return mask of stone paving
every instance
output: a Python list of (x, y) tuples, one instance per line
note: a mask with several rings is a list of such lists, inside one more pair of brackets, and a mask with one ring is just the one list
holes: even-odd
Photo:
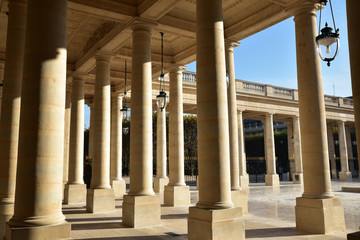
[[(72, 225), (72, 239), (80, 239), (129, 240), (127, 239), (150, 240), (161, 239), (174, 240), (187, 239), (187, 225), (188, 207), (161, 207), (161, 225), (149, 228), (127, 228), (121, 224), (122, 206), (122, 202), (119, 198), (116, 202), (116, 210), (110, 213), (98, 214), (94, 214), (86, 213), (85, 206), (79, 205), (63, 205), (63, 211), (67, 219)], [(260, 239), (286, 239), (295, 240), (299, 239), (346, 240), (346, 233), (338, 233), (325, 236), (323, 235), (307, 235), (296, 232), (295, 225), (295, 198), (302, 195), (302, 187), (298, 185), (294, 185), (290, 182), (281, 182), (281, 187), (276, 189), (264, 186), (264, 184), (250, 184), (249, 203), (249, 214), (245, 217), (246, 225), (246, 238), (255, 240)], [(348, 232), (353, 232), (358, 230), (360, 225), (360, 197), (359, 193), (353, 193), (341, 192), (341, 186), (356, 187), (360, 187), (360, 181), (357, 179), (350, 183), (344, 183), (337, 181), (333, 181), (332, 184), (334, 195), (342, 198), (345, 214), (346, 224)], [(191, 187), (191, 201), (193, 206), (197, 201), (197, 191), (195, 187)]]

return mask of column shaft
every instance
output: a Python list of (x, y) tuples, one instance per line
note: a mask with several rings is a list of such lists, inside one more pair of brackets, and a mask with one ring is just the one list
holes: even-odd
[(295, 169), (295, 173), (293, 181), (294, 183), (303, 184), (303, 172), (302, 153), (301, 147), (302, 145), (301, 138), (300, 123), (299, 116), (294, 116), (293, 119), (293, 133), (294, 139), (293, 137), (294, 145)]
[(247, 173), (246, 163), (245, 144), (244, 132), (243, 123), (243, 117), (241, 109), (238, 113), (238, 140), (239, 162), (239, 166), (240, 182), (240, 186), (243, 187), (247, 188), (249, 183), (249, 177)]
[(9, 12), (7, 32), (6, 51), (6, 61), (4, 71), (4, 76), (0, 76), (4, 81), (4, 86), (2, 87), (1, 102), (0, 139), (0, 213), (0, 239), (5, 233), (5, 222), (9, 220), (14, 210), (14, 203), (18, 149), (20, 112), (21, 100), (21, 91), (23, 71), (23, 63), (25, 36), (26, 20), (26, 0), (11, 0), (9, 3)]
[[(298, 14), (294, 17), (296, 31), (297, 63), (298, 71), (299, 107), (301, 130), (302, 147), (304, 175), (304, 197), (328, 197), (333, 196), (331, 189), (330, 173), (329, 168), (326, 129), (325, 107), (324, 102), (322, 81), (321, 72), (320, 59), (317, 52), (314, 40), (317, 34), (316, 25), (316, 16), (312, 9)], [(309, 7), (314, 9), (312, 4)]]
[(341, 172), (339, 173), (339, 177), (340, 181), (351, 181), (352, 177), (350, 172), (349, 171), (348, 157), (347, 146), (345, 128), (345, 122), (343, 121), (338, 121), (338, 125), (339, 143), (340, 156), (341, 168)]
[(356, 139), (358, 143), (357, 145), (358, 161), (360, 167), (360, 105), (360, 71), (358, 61), (358, 56), (360, 53), (360, 47), (358, 43), (358, 39), (360, 38), (360, 34), (358, 30), (358, 27), (360, 23), (360, 20), (358, 16), (358, 10), (360, 6), (360, 2), (356, 0), (346, 0), (347, 17), (348, 33), (349, 51), (350, 61), (352, 90), (355, 121)]
[(167, 158), (166, 149), (166, 112), (164, 108), (162, 112), (160, 109), (157, 109), (157, 161), (157, 177), (160, 178), (166, 178), (166, 162)]
[(111, 180), (122, 180), (122, 121), (120, 109), (122, 108), (122, 97), (118, 93), (114, 93), (112, 100), (112, 106), (111, 104), (112, 109), (111, 120), (111, 161), (110, 165), (111, 173), (110, 171)]
[(34, 239), (53, 239), (70, 238), (70, 224), (67, 224), (61, 210), (62, 201), (61, 197), (63, 173), (64, 131), (64, 124), (66, 81), (66, 34), (67, 0), (51, 1), (43, 0), (28, 0), (23, 80), (21, 97), (22, 101), (19, 135), (19, 144), (14, 215), (10, 220), (6, 232), (6, 239), (14, 239), (25, 231), (26, 236), (30, 236)]
[(327, 124), (327, 134), (328, 140), (329, 156), (331, 167), (331, 174), (333, 179), (337, 179), (337, 173), (336, 162), (335, 149), (334, 142), (333, 127), (332, 123), (328, 123), (330, 124)]
[(70, 135), (70, 140), (69, 163), (69, 169), (68, 184), (84, 184), (83, 177), (84, 146), (84, 79), (79, 78), (74, 76), (72, 83), (71, 109)]
[(111, 56), (107, 53), (99, 52), (96, 57), (96, 69), (95, 92), (94, 102), (95, 106), (94, 126), (93, 130), (94, 130), (93, 159), (91, 188), (96, 189), (109, 189), (111, 188), (109, 183), (110, 179), (110, 116), (111, 112), (110, 99), (111, 98), (110, 91), (110, 64)]
[(345, 126), (345, 131), (347, 147), (348, 157), (349, 161), (351, 159), (353, 159), (353, 150), (352, 146), (351, 131), (351, 127), (349, 126)]
[(234, 62), (234, 48), (240, 44), (237, 43), (225, 41), (225, 45), (226, 67), (226, 71), (229, 76), (229, 85), (227, 91), (228, 108), (229, 120), (229, 134), (230, 156), (230, 162), (231, 184), (231, 190), (236, 190), (240, 188), (239, 181), (239, 160), (238, 137), (237, 112), (236, 93), (235, 71)]
[(176, 186), (185, 186), (184, 173), (184, 138), (183, 115), (183, 99), (182, 78), (182, 74), (183, 68), (174, 66), (170, 71), (170, 93), (169, 116), (169, 185)]
[(69, 153), (70, 135), (70, 131), (71, 111), (71, 107), (70, 109), (71, 101), (71, 91), (66, 90), (65, 109), (65, 116), (64, 135), (64, 143), (63, 172), (63, 181), (64, 187), (68, 180), (69, 158)]
[(220, 0), (204, 1), (197, 1), (197, 76), (198, 138), (198, 157), (199, 179), (199, 201), (196, 207), (203, 208), (228, 208), (233, 206), (231, 200), (230, 192), (231, 188), (230, 184), (229, 143), (228, 110), (227, 106), (226, 73), (222, 16), (222, 4)]
[(133, 50), (132, 73), (131, 106), (130, 144), (130, 182), (131, 180), (129, 195), (153, 195), (154, 193), (152, 183), (153, 172), (152, 155), (152, 93), (151, 56), (151, 26), (141, 23), (133, 25)]
[(95, 110), (94, 103), (93, 101), (90, 105), (90, 119), (89, 136), (89, 155), (92, 160), (93, 157), (93, 153), (94, 135), (94, 126)]
[(265, 150), (266, 164), (267, 174), (269, 175), (276, 174), (276, 169), (275, 150), (274, 134), (273, 127), (273, 115), (271, 114), (266, 114), (265, 117), (266, 118), (265, 123), (265, 136), (264, 134), (265, 140)]

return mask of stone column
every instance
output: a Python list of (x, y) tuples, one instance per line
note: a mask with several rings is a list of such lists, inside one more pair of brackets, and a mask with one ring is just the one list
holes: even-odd
[(247, 194), (245, 190), (240, 188), (239, 160), (238, 130), (237, 115), (236, 85), (235, 75), (234, 56), (234, 48), (240, 45), (240, 43), (227, 40), (226, 39), (225, 44), (226, 73), (227, 73), (229, 77), (229, 85), (227, 89), (227, 93), (229, 121), (229, 140), (230, 152), (229, 150), (230, 158), (231, 196), (233, 203), (235, 207), (241, 207), (243, 215), (247, 214), (248, 212)]
[[(5, 62), (4, 60), (0, 60), (0, 83), (3, 83), (4, 77), (4, 72)], [(0, 87), (0, 119), (1, 117), (1, 113), (2, 97), (3, 87)], [(2, 235), (2, 233), (0, 233), (0, 238)]]
[(154, 181), (154, 192), (159, 193), (161, 201), (163, 201), (164, 188), (169, 182), (169, 180), (167, 176), (167, 162), (166, 139), (166, 113), (165, 108), (162, 112), (160, 109), (157, 109), (157, 164), (157, 172), (156, 177)]
[(333, 129), (333, 125), (332, 123), (328, 123), (327, 126), (328, 148), (329, 156), (331, 168), (331, 174), (333, 179), (337, 179), (337, 175), (336, 160), (335, 151), (334, 140)]
[(40, 0), (29, 0), (27, 7), (24, 64), (21, 99), (22, 100), (20, 118), (18, 157), (14, 214), (6, 226), (6, 239), (66, 239), (70, 238), (71, 225), (65, 221), (65, 217), (62, 213), (62, 190), (63, 168), (65, 103), (66, 83), (66, 62), (67, 0), (54, 1)]
[(294, 15), (296, 38), (297, 65), (299, 101), (299, 109), (301, 132), (303, 164), (304, 192), (302, 197), (296, 199), (296, 224), (297, 230), (312, 233), (326, 233), (334, 231), (345, 231), (344, 214), (340, 198), (334, 198), (331, 188), (331, 184), (327, 143), (325, 110), (320, 61), (316, 48), (315, 37), (317, 35), (316, 22), (316, 10), (320, 5), (309, 1), (299, 4), (290, 9), (292, 15)]
[(243, 124), (243, 119), (242, 112), (240, 109), (238, 112), (238, 140), (239, 160), (239, 169), (240, 183), (240, 187), (244, 189), (248, 190), (249, 186), (249, 176), (247, 173), (246, 162), (245, 143), (244, 131)]
[(132, 31), (132, 44), (133, 48), (132, 57), (132, 77), (131, 100), (130, 150), (130, 190), (128, 194), (124, 195), (123, 210), (123, 224), (133, 227), (151, 226), (160, 224), (160, 204), (159, 197), (155, 195), (153, 190), (152, 137), (152, 82), (151, 59), (151, 31), (156, 25), (155, 23), (136, 18), (131, 26)]
[(65, 186), (64, 199), (64, 204), (76, 204), (85, 203), (86, 199), (86, 186), (83, 181), (84, 157), (84, 90), (85, 74), (77, 73), (73, 73), (71, 103), (70, 137), (69, 152), (69, 168), (68, 181)]
[(265, 176), (265, 184), (268, 186), (279, 186), (279, 177), (277, 173), (276, 172), (276, 168), (275, 147), (274, 137), (273, 124), (273, 114), (269, 113), (266, 113), (265, 116), (264, 128), (265, 128), (264, 132), (265, 148), (266, 168), (267, 172)]
[(292, 121), (286, 120), (285, 122), (287, 126), (287, 135), (288, 151), (289, 169), (289, 181), (293, 179), (295, 171), (295, 161), (294, 142), (294, 138), (293, 127), (294, 129), (293, 123)]
[(301, 134), (300, 121), (299, 116), (294, 116), (293, 119), (293, 134), (294, 146), (295, 168), (295, 172), (293, 176), (293, 183), (296, 184), (303, 184), (303, 166), (302, 159)]
[(345, 125), (346, 142), (347, 144), (348, 158), (349, 170), (352, 174), (353, 175), (355, 171), (354, 164), (354, 159), (355, 161), (353, 154), (352, 142), (351, 135), (351, 126), (349, 125)]
[(90, 119), (89, 136), (89, 154), (91, 161), (93, 157), (93, 152), (94, 134), (94, 127), (95, 105), (93, 99), (92, 101), (89, 105), (90, 109)]
[(185, 68), (186, 67), (174, 65), (170, 66), (170, 88), (169, 121), (169, 184), (165, 186), (164, 195), (164, 204), (168, 206), (190, 205), (190, 194), (189, 187), (185, 185), (184, 174), (184, 138), (183, 115), (183, 100), (182, 77), (182, 73)]
[(245, 228), (241, 208), (234, 208), (231, 199), (231, 193), (229, 151), (229, 135), (226, 80), (226, 70), (224, 46), (224, 36), (222, 0), (196, 0), (196, 12), (197, 34), (196, 40), (197, 70), (197, 93), (198, 153), (199, 181), (199, 200), (195, 207), (190, 207), (188, 221), (188, 240), (201, 239), (245, 239)]
[(343, 121), (337, 121), (338, 125), (339, 143), (340, 157), (341, 167), (341, 171), (339, 174), (339, 180), (342, 181), (352, 181), (352, 176), (350, 170), (349, 172), (348, 157), (347, 146), (345, 130), (345, 122)]
[(111, 169), (110, 173), (111, 185), (114, 190), (115, 197), (122, 198), (125, 193), (126, 195), (126, 185), (125, 181), (122, 177), (122, 119), (120, 110), (122, 107), (122, 98), (120, 94), (114, 91), (112, 98), (111, 111), (112, 109), (111, 116), (111, 154), (110, 169)]
[(70, 127), (71, 107), (70, 109), (71, 101), (71, 90), (67, 88), (66, 90), (65, 105), (65, 115), (64, 134), (64, 147), (63, 166), (63, 193), (65, 196), (65, 186), (68, 181), (68, 177), (69, 157), (69, 153), (70, 133)]
[(358, 16), (358, 10), (360, 6), (360, 2), (355, 0), (346, 0), (347, 18), (348, 32), (349, 50), (352, 84), (353, 102), (355, 119), (355, 123), (356, 139), (358, 143), (357, 148), (359, 167), (360, 165), (360, 140), (359, 142), (360, 136), (360, 74), (358, 54), (360, 54), (360, 47), (358, 41), (360, 34), (358, 30), (358, 27), (360, 23), (360, 20)]
[(87, 199), (86, 203), (87, 211), (93, 213), (102, 212), (106, 212), (115, 210), (115, 198), (114, 191), (110, 185), (110, 128), (111, 114), (110, 69), (110, 64), (113, 54), (105, 51), (100, 51), (96, 53), (96, 68), (95, 91), (94, 102), (95, 106), (94, 123), (93, 129), (94, 133), (92, 171), (91, 188), (87, 190)]
[(21, 98), (21, 93), (23, 70), (24, 45), (25, 41), (26, 15), (26, 0), (11, 0), (8, 5), (9, 9), (6, 48), (6, 61), (4, 71), (4, 86), (2, 87), (1, 112), (2, 116), (0, 122), (0, 198), (0, 240), (5, 234), (5, 224), (13, 214), (14, 210), (15, 184), (18, 153), (18, 141), (20, 114)]

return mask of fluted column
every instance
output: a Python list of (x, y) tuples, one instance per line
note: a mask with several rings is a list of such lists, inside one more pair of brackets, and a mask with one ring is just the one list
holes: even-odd
[(85, 74), (77, 73), (73, 73), (72, 87), (71, 100), (71, 109), (70, 132), (69, 157), (69, 168), (68, 181), (65, 186), (64, 201), (65, 204), (70, 204), (85, 203), (86, 199), (86, 186), (83, 181), (84, 141), (84, 88)]
[(328, 123), (327, 126), (328, 148), (329, 156), (331, 168), (331, 174), (333, 179), (337, 179), (337, 175), (336, 160), (335, 151), (334, 140), (333, 129), (333, 125), (332, 123)]
[[(65, 116), (64, 135), (64, 147), (63, 166), (63, 186), (65, 192), (65, 186), (68, 181), (69, 154), (70, 134), (71, 108), (70, 109), (71, 103), (71, 90), (67, 88), (66, 90), (65, 103)], [(63, 194), (65, 193), (64, 191)]]
[(341, 167), (341, 171), (339, 174), (339, 180), (342, 181), (350, 181), (352, 180), (352, 176), (350, 171), (349, 170), (348, 159), (348, 155), (345, 129), (345, 122), (343, 121), (338, 121), (338, 127), (339, 141), (340, 159)]
[[(226, 80), (226, 68), (224, 46), (224, 35), (222, 0), (196, 0), (196, 19), (197, 27), (196, 44), (197, 66), (197, 101), (198, 145), (199, 191), (199, 200), (196, 206), (189, 209), (188, 228), (188, 240), (204, 239), (204, 233), (208, 233), (207, 239), (245, 239), (243, 218), (241, 218), (241, 208), (234, 208), (231, 199), (231, 193), (229, 151), (229, 133), (227, 99)], [(214, 236), (214, 232), (219, 233)]]
[(96, 68), (95, 91), (94, 102), (95, 106), (94, 123), (93, 129), (94, 133), (92, 169), (91, 187), (87, 192), (87, 199), (86, 203), (88, 212), (102, 212), (113, 211), (115, 208), (115, 198), (114, 191), (110, 185), (110, 132), (111, 110), (110, 73), (110, 64), (113, 54), (105, 51), (100, 51), (96, 53)]
[(21, 91), (23, 71), (23, 61), (25, 36), (26, 14), (26, 0), (11, 0), (9, 3), (9, 10), (6, 49), (6, 61), (4, 71), (4, 77), (1, 76), (4, 81), (2, 89), (1, 105), (0, 136), (0, 223), (0, 239), (5, 235), (5, 224), (10, 218), (14, 211), (14, 204), (17, 160), (18, 154), (18, 140), (20, 115), (21, 97)]
[(157, 146), (157, 158), (156, 156), (157, 163), (156, 167), (157, 169), (156, 173), (157, 171), (156, 177), (154, 181), (154, 190), (155, 192), (160, 194), (160, 198), (163, 198), (164, 189), (165, 185), (167, 185), (169, 181), (168, 177), (167, 176), (167, 154), (166, 147), (167, 149), (166, 142), (166, 111), (164, 108), (163, 110), (157, 109), (157, 135), (156, 133), (157, 139), (156, 138)]
[(155, 195), (153, 189), (152, 138), (152, 82), (151, 59), (151, 31), (156, 25), (152, 22), (138, 18), (131, 24), (132, 34), (132, 44), (133, 48), (132, 57), (132, 78), (131, 101), (130, 149), (130, 190), (128, 194), (124, 195), (123, 212), (123, 223), (131, 227), (150, 226), (160, 224), (160, 204), (158, 196)]
[(302, 159), (301, 144), (302, 146), (301, 138), (300, 121), (299, 116), (294, 116), (293, 119), (293, 130), (294, 150), (295, 170), (293, 182), (295, 184), (303, 184), (303, 166)]
[(169, 122), (169, 184), (165, 186), (164, 195), (164, 204), (169, 206), (190, 205), (190, 196), (189, 187), (185, 185), (184, 168), (184, 138), (183, 115), (183, 100), (182, 77), (182, 73), (185, 67), (173, 64), (169, 69), (170, 81)]
[(21, 97), (22, 101), (21, 105), (19, 136), (19, 144), (14, 215), (10, 220), (6, 229), (6, 239), (24, 239), (24, 236), (29, 236), (33, 239), (63, 239), (70, 238), (71, 225), (66, 222), (61, 210), (63, 169), (65, 103), (66, 81), (66, 34), (67, 0), (54, 1), (40, 0), (29, 0), (27, 7), (24, 65)]
[(297, 198), (296, 205), (296, 225), (298, 230), (313, 233), (325, 233), (335, 231), (345, 231), (344, 214), (340, 199), (334, 198), (331, 189), (331, 185), (326, 130), (326, 123), (324, 99), (321, 72), (320, 59), (316, 49), (315, 38), (317, 34), (316, 23), (316, 10), (319, 4), (307, 1), (294, 6), (291, 13), (295, 16), (296, 47), (299, 100), (299, 109), (301, 132), (303, 164), (304, 192), (301, 198)]
[(110, 173), (111, 185), (114, 190), (115, 197), (122, 198), (126, 191), (126, 184), (122, 176), (122, 119), (120, 110), (122, 107), (122, 96), (118, 93), (114, 91), (112, 98), (111, 111), (111, 154), (110, 169), (111, 169)]
[(353, 103), (354, 109), (355, 123), (356, 139), (358, 143), (357, 148), (359, 167), (360, 165), (360, 106), (360, 76), (359, 61), (358, 57), (360, 53), (360, 48), (358, 39), (360, 38), (360, 34), (358, 28), (360, 21), (358, 14), (358, 10), (360, 7), (360, 2), (356, 0), (346, 0), (347, 19), (348, 31), (349, 53), (350, 61), (351, 77), (352, 89)]
[(245, 144), (244, 130), (243, 123), (243, 117), (242, 110), (238, 110), (238, 119), (237, 117), (238, 124), (238, 136), (239, 164), (239, 168), (240, 184), (241, 188), (248, 189), (249, 185), (249, 176), (247, 173), (246, 161)]
[(265, 148), (266, 168), (267, 172), (265, 176), (265, 184), (268, 186), (279, 186), (279, 177), (276, 172), (276, 168), (275, 147), (274, 135), (273, 126), (273, 114), (269, 113), (265, 113), (265, 120), (264, 124), (265, 130), (264, 132)]

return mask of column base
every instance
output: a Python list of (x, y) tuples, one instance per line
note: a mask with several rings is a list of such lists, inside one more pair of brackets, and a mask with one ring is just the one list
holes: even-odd
[(164, 191), (164, 187), (169, 183), (169, 179), (166, 177), (167, 178), (163, 177), (160, 178), (156, 177), (154, 180), (154, 192), (157, 193), (161, 193), (161, 195)]
[(126, 193), (126, 183), (124, 179), (120, 179), (122, 180), (112, 180), (112, 181), (111, 185), (114, 191), (114, 194), (116, 198), (123, 198), (123, 194), (124, 196)]
[(86, 202), (86, 196), (87, 192), (86, 185), (84, 184), (67, 184), (65, 185), (64, 194), (64, 204), (70, 204), (68, 205), (77, 204), (85, 204)]
[(189, 207), (188, 228), (188, 240), (215, 240), (219, 239), (236, 240), (241, 240), (245, 239), (245, 222), (242, 216), (242, 210), (239, 208), (219, 209), (215, 210), (203, 209), (196, 207)]
[(245, 189), (245, 190), (249, 188), (249, 175), (247, 174), (245, 175), (240, 175), (240, 183), (239, 183), (241, 188)]
[(276, 174), (266, 174), (265, 177), (265, 185), (268, 186), (273, 186), (275, 187), (280, 186), (279, 180), (279, 176)]
[(134, 228), (139, 227), (149, 227), (153, 226), (160, 225), (160, 219), (161, 215), (160, 208), (160, 204), (158, 195), (150, 196), (140, 196), (124, 195), (123, 201), (122, 212), (122, 222), (123, 224)]
[(5, 235), (5, 228), (6, 224), (10, 219), (12, 216), (14, 212), (14, 204), (12, 203), (1, 203), (0, 206), (0, 239), (4, 239), (3, 238)]
[(346, 230), (344, 216), (344, 210), (341, 204), (341, 198), (315, 199), (299, 197), (300, 198), (296, 198), (295, 217), (296, 215), (296, 230), (303, 232), (317, 234), (327, 234), (333, 232), (342, 232)]
[(98, 213), (114, 211), (115, 209), (115, 199), (114, 190), (112, 189), (88, 189), (87, 192), (86, 204), (86, 208), (87, 212), (94, 213)]
[(29, 240), (48, 239), (71, 239), (71, 224), (65, 221), (66, 222), (64, 222), (60, 224), (44, 226), (28, 227), (14, 227), (10, 226), (7, 222), (6, 227), (6, 233), (5, 240), (21, 240), (25, 239)]
[(248, 201), (247, 194), (246, 190), (242, 190), (238, 189), (239, 190), (232, 190), (231, 193), (231, 198), (234, 205), (234, 207), (243, 209), (242, 210), (242, 215), (244, 216), (248, 214)]
[(360, 232), (356, 232), (352, 233), (349, 233), (347, 236), (347, 240), (360, 240)]
[(339, 180), (342, 181), (346, 181), (350, 182), (349, 181), (351, 182), (352, 180), (352, 176), (351, 172), (345, 172), (341, 171), (339, 174)]
[(169, 206), (179, 206), (190, 205), (190, 195), (189, 186), (165, 186), (164, 193), (164, 205)]
[(303, 184), (303, 173), (294, 173), (293, 176), (293, 184)]

